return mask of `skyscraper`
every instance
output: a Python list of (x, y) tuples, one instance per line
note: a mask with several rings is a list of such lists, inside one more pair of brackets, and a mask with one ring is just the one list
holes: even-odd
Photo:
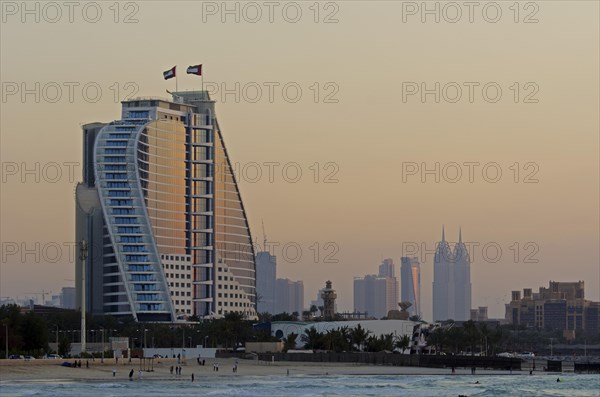
[[(107, 124), (97, 123), (83, 125), (83, 144), (84, 158), (83, 182), (78, 184), (76, 194), (76, 239), (88, 241), (89, 252), (85, 271), (86, 309), (95, 314), (110, 314), (116, 316), (131, 316), (138, 321), (173, 321), (189, 316), (210, 317), (223, 315), (231, 311), (242, 313), (252, 319), (256, 318), (255, 259), (247, 217), (215, 113), (214, 104), (206, 91), (173, 93), (172, 100), (153, 98), (123, 101), (121, 119)], [(81, 306), (80, 294), (82, 286), (81, 260), (76, 265), (77, 308)]]
[(272, 255), (267, 251), (262, 251), (257, 253), (256, 262), (256, 275), (257, 279), (256, 283), (257, 295), (257, 312), (262, 313), (267, 312), (272, 314), (276, 314), (278, 313), (275, 306), (276, 300), (276, 256)]
[(358, 312), (367, 312), (369, 316), (380, 318), (387, 316), (389, 310), (397, 310), (398, 298), (398, 284), (395, 273), (393, 260), (388, 258), (383, 260), (380, 266), (378, 275), (367, 275), (362, 278), (354, 278), (354, 310)]
[(291, 314), (296, 312), (301, 316), (303, 311), (304, 303), (304, 287), (302, 281), (294, 281), (287, 279), (277, 279), (275, 284), (276, 294), (276, 300), (274, 304), (276, 313), (287, 313)]
[(452, 251), (445, 239), (444, 228), (442, 231), (442, 240), (437, 244), (434, 260), (433, 303), (433, 321), (440, 321), (451, 319), (459, 321), (466, 321), (470, 319), (471, 299), (470, 264), (470, 259), (468, 251), (465, 245), (462, 241), (462, 234), (459, 230), (459, 240)]
[(401, 267), (400, 271), (401, 275), (401, 301), (406, 301), (411, 303), (412, 305), (407, 311), (412, 315), (416, 315), (421, 316), (420, 285), (420, 264), (417, 257), (401, 257)]
[(392, 259), (390, 258), (386, 258), (388, 259), (383, 259), (382, 263), (379, 266), (379, 276), (382, 277), (395, 277), (395, 267)]

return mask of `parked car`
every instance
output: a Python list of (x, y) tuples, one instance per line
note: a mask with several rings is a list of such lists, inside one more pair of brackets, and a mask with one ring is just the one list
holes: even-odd
[(27, 361), (35, 360), (35, 357), (31, 356), (27, 355), (29, 356), (25, 356), (24, 358), (26, 362)]
[(57, 354), (49, 354), (44, 358), (49, 359), (62, 359), (63, 357)]
[(14, 354), (9, 356), (9, 359), (24, 359), (26, 358), (22, 355), (14, 355)]
[(533, 359), (535, 356), (535, 354), (531, 352), (523, 352), (519, 354), (518, 357), (522, 359)]
[(510, 358), (514, 357), (515, 356), (511, 353), (507, 352), (504, 352), (497, 354), (497, 357)]

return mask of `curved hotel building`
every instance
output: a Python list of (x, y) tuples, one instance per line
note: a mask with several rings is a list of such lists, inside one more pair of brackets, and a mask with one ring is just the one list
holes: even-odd
[(174, 322), (195, 315), (201, 318), (219, 317), (229, 312), (240, 312), (250, 319), (256, 319), (256, 266), (250, 231), (244, 207), (214, 110), (214, 103), (205, 91), (173, 93), (173, 100), (153, 98), (123, 101), (121, 119), (107, 124), (95, 123), (83, 125), (83, 181), (76, 188), (76, 239), (88, 241), (88, 252), (84, 275), (80, 258), (76, 266), (77, 307), (81, 307), (81, 290), (85, 284), (86, 308), (89, 313), (132, 317), (138, 321), (157, 321)]

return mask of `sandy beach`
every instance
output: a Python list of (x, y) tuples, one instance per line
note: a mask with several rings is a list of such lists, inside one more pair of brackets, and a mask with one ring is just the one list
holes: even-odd
[[(452, 370), (441, 368), (406, 367), (369, 365), (361, 365), (346, 363), (322, 363), (280, 362), (268, 363), (251, 360), (238, 360), (238, 373), (233, 373), (234, 359), (208, 359), (205, 366), (199, 366), (195, 360), (189, 360), (181, 365), (182, 369), (182, 375), (170, 374), (170, 367), (178, 365), (176, 359), (155, 359), (153, 371), (142, 371), (142, 380), (184, 380), (189, 381), (193, 372), (196, 379), (204, 377), (229, 377), (285, 375), (295, 376), (302, 375), (322, 376), (349, 375), (450, 375)], [(139, 380), (140, 359), (132, 359), (131, 363), (122, 359), (116, 365), (114, 359), (105, 359), (103, 364), (98, 359), (89, 361), (89, 368), (86, 367), (86, 360), (82, 360), (82, 368), (72, 368), (60, 366), (66, 360), (34, 360), (26, 362), (22, 360), (0, 360), (0, 382), (63, 380), (67, 381), (74, 380), (78, 381), (87, 380), (127, 380), (130, 370), (134, 369), (134, 380)], [(489, 370), (477, 369), (477, 375), (511, 375), (508, 371)], [(456, 368), (456, 374), (470, 374), (470, 369)], [(512, 371), (513, 375), (528, 374), (528, 371)], [(219, 363), (219, 372), (213, 371), (213, 362)], [(116, 369), (116, 377), (111, 373)]]

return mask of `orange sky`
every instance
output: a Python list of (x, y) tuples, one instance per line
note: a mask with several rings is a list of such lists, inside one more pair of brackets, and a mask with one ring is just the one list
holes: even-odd
[[(206, 86), (233, 89), (239, 81), (239, 102), (233, 94), (216, 93), (218, 116), (232, 160), (239, 164), (242, 193), (255, 239), (262, 241), (261, 220), (265, 222), (268, 239), (286, 246), (289, 251), (275, 250), (279, 260), (279, 276), (304, 280), (307, 304), (327, 279), (333, 280), (342, 310), (352, 309), (352, 277), (375, 272), (382, 257), (391, 257), (399, 264), (404, 242), (432, 249), (445, 223), (447, 240), (455, 241), (462, 225), (464, 241), (503, 249), (497, 262), (486, 260), (476, 248), (472, 267), (473, 305), (489, 305), (491, 317), (504, 316), (503, 305), (513, 289), (546, 285), (549, 280), (585, 280), (587, 298), (599, 300), (599, 40), (598, 3), (589, 1), (521, 3), (517, 24), (511, 2), (498, 2), (502, 12), (499, 22), (490, 23), (494, 9), (475, 8), (471, 24), (466, 7), (459, 22), (449, 23), (455, 10), (440, 8), (440, 23), (428, 15), (425, 24), (411, 2), (320, 2), (317, 24), (311, 2), (297, 2), (303, 16), (292, 24), (294, 8), (275, 7), (271, 24), (266, 7), (257, 23), (250, 23), (255, 11), (240, 4), (240, 23), (230, 14), (223, 24), (219, 3), (201, 2), (155, 1), (121, 5), (117, 23), (109, 3), (101, 3), (102, 17), (92, 24), (93, 10), (75, 10), (70, 24), (67, 9), (55, 24), (53, 10), (40, 8), (40, 23), (18, 10), (4, 10), (0, 33), (2, 187), (1, 196), (1, 238), (4, 250), (0, 270), (0, 296), (21, 296), (43, 290), (56, 292), (75, 276), (65, 248), (74, 238), (74, 188), (82, 168), (75, 164), (77, 178), (68, 178), (69, 163), (81, 161), (81, 124), (120, 118), (119, 100), (136, 90), (135, 96), (166, 96), (176, 82), (162, 80), (162, 71), (179, 65), (179, 89), (200, 89), (200, 78), (183, 75), (186, 66), (203, 62)], [(426, 320), (431, 316), (432, 255), (424, 255), (422, 263), (422, 302)], [(423, 183), (419, 174), (402, 177), (408, 163), (432, 168), (440, 162), (440, 183), (430, 174)], [(433, 96), (407, 95), (409, 88), (434, 88), (440, 82), (440, 103)], [(6, 249), (34, 247), (39, 242), (40, 259)], [(32, 93), (21, 97), (22, 83), (33, 90), (39, 81), (39, 104)], [(462, 178), (451, 184), (455, 169), (449, 163), (461, 164)], [(479, 162), (470, 183), (466, 162)], [(65, 247), (59, 261), (51, 251), (53, 244)], [(40, 180), (22, 170), (34, 168), (38, 162)], [(271, 182), (268, 177), (269, 162), (278, 162)], [(496, 168), (503, 170), (499, 182), (490, 182)], [(293, 264), (294, 247), (302, 249), (302, 257)], [(494, 87), (500, 87), (503, 95), (493, 104)], [(538, 263), (523, 263), (527, 253)], [(328, 254), (338, 263), (323, 263)], [(455, 103), (457, 85), (463, 94)], [(93, 102), (97, 86), (103, 93)], [(298, 86), (303, 94), (294, 103)], [(298, 168), (303, 175), (293, 184)], [(522, 23), (527, 16), (538, 23)], [(55, 162), (62, 174), (55, 178)], [(256, 163), (264, 174), (256, 177)], [(123, 23), (127, 16), (138, 23)], [(470, 102), (469, 85), (475, 88)], [(489, 174), (480, 174), (487, 163)]]

